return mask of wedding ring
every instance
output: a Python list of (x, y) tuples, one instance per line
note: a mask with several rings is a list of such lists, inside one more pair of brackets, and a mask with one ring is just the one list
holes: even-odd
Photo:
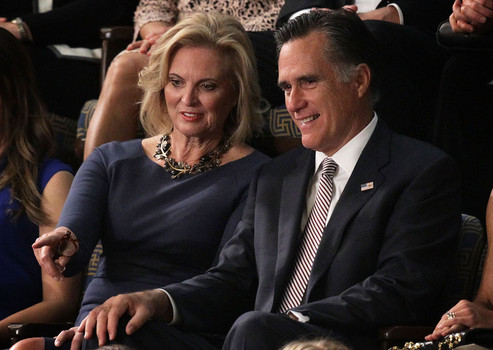
[(55, 258), (62, 256), (70, 258), (71, 257), (78, 251), (79, 246), (79, 242), (78, 240), (73, 233), (69, 230), (67, 230), (67, 232), (61, 238), (57, 247), (56, 253), (56, 257)]
[(65, 271), (66, 267), (67, 266), (62, 266), (57, 262), (55, 262), (55, 267), (60, 271), (58, 272), (63, 273)]
[(450, 312), (450, 311), (446, 313), (447, 317), (447, 319), (451, 319), (456, 318), (456, 313), (454, 312)]

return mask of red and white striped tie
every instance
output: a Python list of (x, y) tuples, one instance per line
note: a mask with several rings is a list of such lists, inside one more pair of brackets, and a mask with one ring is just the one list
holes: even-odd
[(310, 274), (315, 257), (323, 234), (333, 192), (333, 177), (338, 165), (330, 158), (326, 157), (323, 162), (322, 174), (316, 196), (315, 202), (308, 219), (305, 229), (301, 244), (298, 249), (297, 255), (293, 272), (289, 280), (281, 300), (279, 308), (279, 313), (284, 313), (289, 310), (300, 305), (307, 287)]

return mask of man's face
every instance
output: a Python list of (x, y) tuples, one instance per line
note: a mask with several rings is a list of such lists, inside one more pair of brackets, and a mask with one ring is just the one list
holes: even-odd
[(305, 147), (324, 153), (330, 157), (362, 129), (361, 100), (362, 92), (358, 78), (354, 77), (348, 82), (341, 82), (333, 66), (324, 55), (324, 48), (327, 42), (326, 36), (319, 32), (313, 32), (306, 36), (290, 41), (283, 45), (279, 55), (279, 85), (285, 93), (286, 106), (292, 118), (302, 133), (302, 142)]

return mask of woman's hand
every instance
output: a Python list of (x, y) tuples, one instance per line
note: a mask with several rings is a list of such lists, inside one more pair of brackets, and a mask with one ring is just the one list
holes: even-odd
[(77, 251), (79, 247), (78, 240), (74, 233), (65, 227), (58, 227), (53, 231), (44, 234), (36, 240), (32, 247), (39, 264), (45, 272), (56, 280), (60, 280), (64, 278), (63, 273), (70, 259)]
[(471, 302), (466, 300), (462, 300), (441, 317), (441, 319), (434, 329), (433, 333), (425, 337), (426, 340), (431, 341), (439, 339), (451, 333), (459, 332), (469, 328), (493, 328), (493, 310), (486, 308), (484, 305), (477, 302)]
[(143, 26), (141, 30), (141, 35), (144, 39), (140, 41), (133, 42), (127, 46), (127, 50), (131, 51), (139, 48), (139, 53), (150, 55), (152, 47), (167, 30), (171, 28), (171, 25), (167, 25), (161, 22), (150, 22)]

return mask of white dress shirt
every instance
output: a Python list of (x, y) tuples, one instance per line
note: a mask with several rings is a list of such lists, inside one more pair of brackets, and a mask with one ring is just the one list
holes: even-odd
[[(333, 178), (334, 186), (331, 203), (326, 221), (327, 224), (338, 201), (366, 144), (367, 144), (376, 126), (378, 118), (375, 113), (370, 123), (359, 133), (347, 143), (331, 157), (338, 165), (337, 171), (335, 173)], [(302, 218), (302, 224), (301, 228), (303, 231), (314, 203), (322, 171), (321, 163), (326, 156), (323, 152), (316, 152), (315, 159), (315, 165), (314, 174), (307, 192), (305, 211)]]

